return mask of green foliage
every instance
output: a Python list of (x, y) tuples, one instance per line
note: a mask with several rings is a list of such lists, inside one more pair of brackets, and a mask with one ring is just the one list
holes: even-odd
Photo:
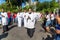
[(50, 3), (50, 7), (54, 7), (54, 8), (58, 7), (58, 2), (55, 2), (55, 0), (52, 0)]
[(45, 11), (43, 12), (48, 11), (53, 11), (54, 9), (59, 7), (58, 2), (57, 2), (54, 0), (50, 1), (52, 2), (48, 2), (46, 1), (42, 3), (39, 2), (36, 6), (38, 8), (35, 10), (40, 11)]
[(28, 10), (29, 8), (33, 9), (33, 5), (29, 6), (27, 6), (22, 9), (24, 9)]
[[(7, 11), (10, 10), (11, 12), (15, 12), (13, 11), (18, 12), (19, 8), (22, 8), (20, 7), (22, 3), (23, 1), (24, 3), (29, 1), (27, 0), (22, 0), (18, 1), (14, 0), (10, 0), (10, 3), (9, 0), (6, 0), (7, 2), (1, 5), (0, 4), (0, 9), (4, 8), (6, 12)], [(54, 9), (59, 7), (58, 2), (57, 2), (54, 0), (50, 1), (52, 2), (48, 2), (46, 1), (42, 3), (38, 2), (36, 5), (36, 11), (39, 11), (40, 13), (40, 11), (44, 13), (45, 11), (49, 11), (49, 12), (54, 10)], [(31, 6), (27, 6), (22, 9), (22, 12), (25, 8), (26, 9), (28, 10), (30, 8), (32, 8), (34, 10), (35, 9), (35, 5), (29, 5)], [(34, 0), (37, 1), (39, 0)]]

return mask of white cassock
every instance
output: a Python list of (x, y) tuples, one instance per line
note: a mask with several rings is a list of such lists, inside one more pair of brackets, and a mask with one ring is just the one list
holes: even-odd
[(22, 12), (18, 13), (17, 12), (18, 23), (18, 27), (21, 27), (22, 26), (22, 22), (23, 14)]
[(34, 18), (35, 18), (34, 23), (36, 23), (37, 19), (37, 13), (35, 12), (33, 12)]
[(40, 14), (41, 13), (37, 12), (37, 21), (40, 17)]
[(23, 12), (25, 13), (23, 14), (24, 22), (24, 27), (27, 27), (27, 23), (28, 13)]
[(35, 24), (34, 26), (35, 22), (35, 18), (33, 13), (27, 15), (32, 19), (28, 19), (27, 22), (27, 28), (31, 29), (35, 28)]
[[(1, 14), (2, 16), (3, 14), (2, 19), (2, 25), (7, 25), (8, 23), (7, 19), (8, 17), (6, 12), (3, 13), (2, 11)], [(4, 17), (3, 18), (3, 16), (4, 16)]]

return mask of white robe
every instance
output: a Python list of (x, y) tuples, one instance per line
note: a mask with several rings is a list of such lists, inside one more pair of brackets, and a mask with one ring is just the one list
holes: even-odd
[(27, 28), (31, 29), (35, 28), (35, 24), (34, 26), (35, 22), (35, 18), (33, 13), (32, 13), (28, 15), (31, 19), (28, 19), (27, 22)]
[(21, 27), (22, 26), (22, 22), (23, 14), (22, 12), (18, 13), (17, 12), (18, 23), (18, 27)]
[[(1, 14), (2, 16), (3, 14), (2, 19), (2, 25), (7, 25), (8, 23), (7, 19), (8, 17), (6, 12), (3, 13), (2, 11)], [(4, 16), (4, 17), (3, 18), (3, 16)]]
[[(34, 23), (35, 23), (36, 23), (37, 19), (37, 13), (35, 12), (33, 12), (34, 18), (35, 18)], [(35, 24), (34, 24), (34, 25), (35, 25)]]
[(23, 14), (24, 22), (24, 27), (27, 27), (27, 23), (28, 13), (23, 12), (25, 13)]

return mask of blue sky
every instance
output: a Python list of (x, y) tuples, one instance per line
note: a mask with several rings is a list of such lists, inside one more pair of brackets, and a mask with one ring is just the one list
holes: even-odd
[[(39, 2), (49, 1), (53, 1), (51, 0), (39, 0)], [(35, 1), (33, 0), (32, 0), (33, 2)], [(58, 0), (56, 0), (56, 1), (57, 1)]]
[(38, 0), (41, 2), (48, 1), (52, 1), (50, 0)]
[(4, 0), (0, 0), (0, 4), (4, 3), (6, 1)]

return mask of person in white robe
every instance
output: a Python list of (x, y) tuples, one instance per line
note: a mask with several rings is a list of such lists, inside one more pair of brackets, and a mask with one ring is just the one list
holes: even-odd
[(33, 14), (35, 18), (34, 23), (35, 23), (34, 26), (37, 22), (37, 12), (33, 11)]
[(21, 27), (22, 25), (23, 13), (22, 12), (18, 12), (17, 14), (18, 22), (18, 27)]
[(3, 32), (4, 34), (7, 30), (8, 32), (8, 25), (7, 27), (8, 23), (7, 19), (8, 17), (6, 12), (4, 12), (4, 9), (2, 9), (1, 16), (2, 16), (2, 20)]
[(25, 9), (23, 14), (24, 22), (24, 26), (26, 29), (27, 26), (27, 22), (28, 14)]
[(37, 12), (34, 12), (35, 21), (35, 25), (36, 24), (39, 18), (39, 16)]
[(27, 20), (27, 33), (30, 38), (32, 38), (35, 30), (35, 24), (34, 26), (35, 22), (35, 18), (33, 13), (31, 9), (29, 9), (29, 12)]

